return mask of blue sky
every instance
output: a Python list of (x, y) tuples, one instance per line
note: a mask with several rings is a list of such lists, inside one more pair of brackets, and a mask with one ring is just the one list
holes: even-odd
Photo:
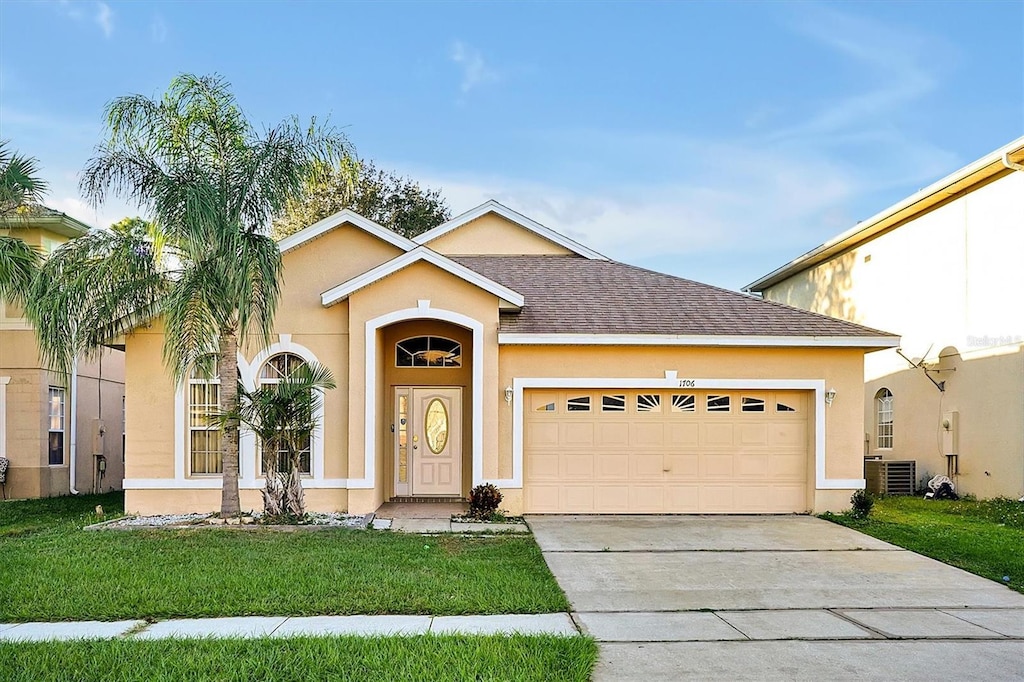
[(360, 155), (442, 189), (457, 214), (491, 197), (620, 260), (735, 289), (1024, 132), (1024, 2), (711, 3), (691, 2), (428, 3), (116, 2), (0, 2), (0, 136), (40, 160), (53, 188), (48, 203), (92, 224), (105, 225), (135, 210), (114, 201), (98, 209), (84, 205), (77, 193), (77, 175), (102, 135), (101, 109), (111, 98), (132, 92), (158, 96), (177, 72), (219, 73), (228, 78), (251, 120), (270, 124), (290, 115), (328, 117), (347, 132)]

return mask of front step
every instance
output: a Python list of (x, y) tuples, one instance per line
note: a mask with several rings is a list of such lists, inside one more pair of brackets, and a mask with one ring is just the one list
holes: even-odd
[(388, 501), (395, 503), (444, 503), (448, 504), (457, 503), (463, 503), (468, 501), (460, 497), (427, 497), (405, 496), (399, 497), (393, 497)]

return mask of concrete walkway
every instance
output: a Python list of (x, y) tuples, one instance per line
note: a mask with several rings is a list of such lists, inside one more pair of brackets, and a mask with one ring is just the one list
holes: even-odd
[(387, 502), (376, 511), (370, 525), (373, 529), (423, 534), (454, 533), (528, 533), (530, 529), (523, 523), (492, 523), (453, 521), (451, 516), (464, 514), (468, 509), (468, 504), (460, 502), (417, 503)]
[(996, 583), (811, 516), (670, 516), (658, 517), (532, 516), (527, 519), (548, 563), (571, 603), (581, 631), (596, 637), (601, 651), (596, 680), (763, 679), (1024, 679), (1024, 596)]
[(125, 638), (139, 640), (216, 637), (221, 638), (240, 638), (306, 636), (367, 636), (446, 634), (545, 634), (575, 636), (579, 631), (567, 613), (544, 614), (474, 615), (469, 616), (379, 615), (290, 617), (263, 617), (257, 616), (199, 619), (176, 619), (150, 623), (141, 620), (41, 623), (0, 624), (0, 642)]

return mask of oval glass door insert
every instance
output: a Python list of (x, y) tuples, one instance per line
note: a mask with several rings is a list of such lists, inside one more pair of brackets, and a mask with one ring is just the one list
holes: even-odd
[(429, 448), (433, 454), (442, 454), (448, 442), (449, 420), (447, 409), (440, 399), (434, 398), (428, 405), (424, 418), (425, 436)]

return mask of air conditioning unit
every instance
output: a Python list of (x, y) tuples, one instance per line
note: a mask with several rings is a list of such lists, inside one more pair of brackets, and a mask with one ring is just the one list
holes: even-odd
[(916, 476), (916, 461), (874, 460), (867, 460), (865, 464), (866, 489), (872, 494), (899, 495), (911, 495), (915, 494)]

